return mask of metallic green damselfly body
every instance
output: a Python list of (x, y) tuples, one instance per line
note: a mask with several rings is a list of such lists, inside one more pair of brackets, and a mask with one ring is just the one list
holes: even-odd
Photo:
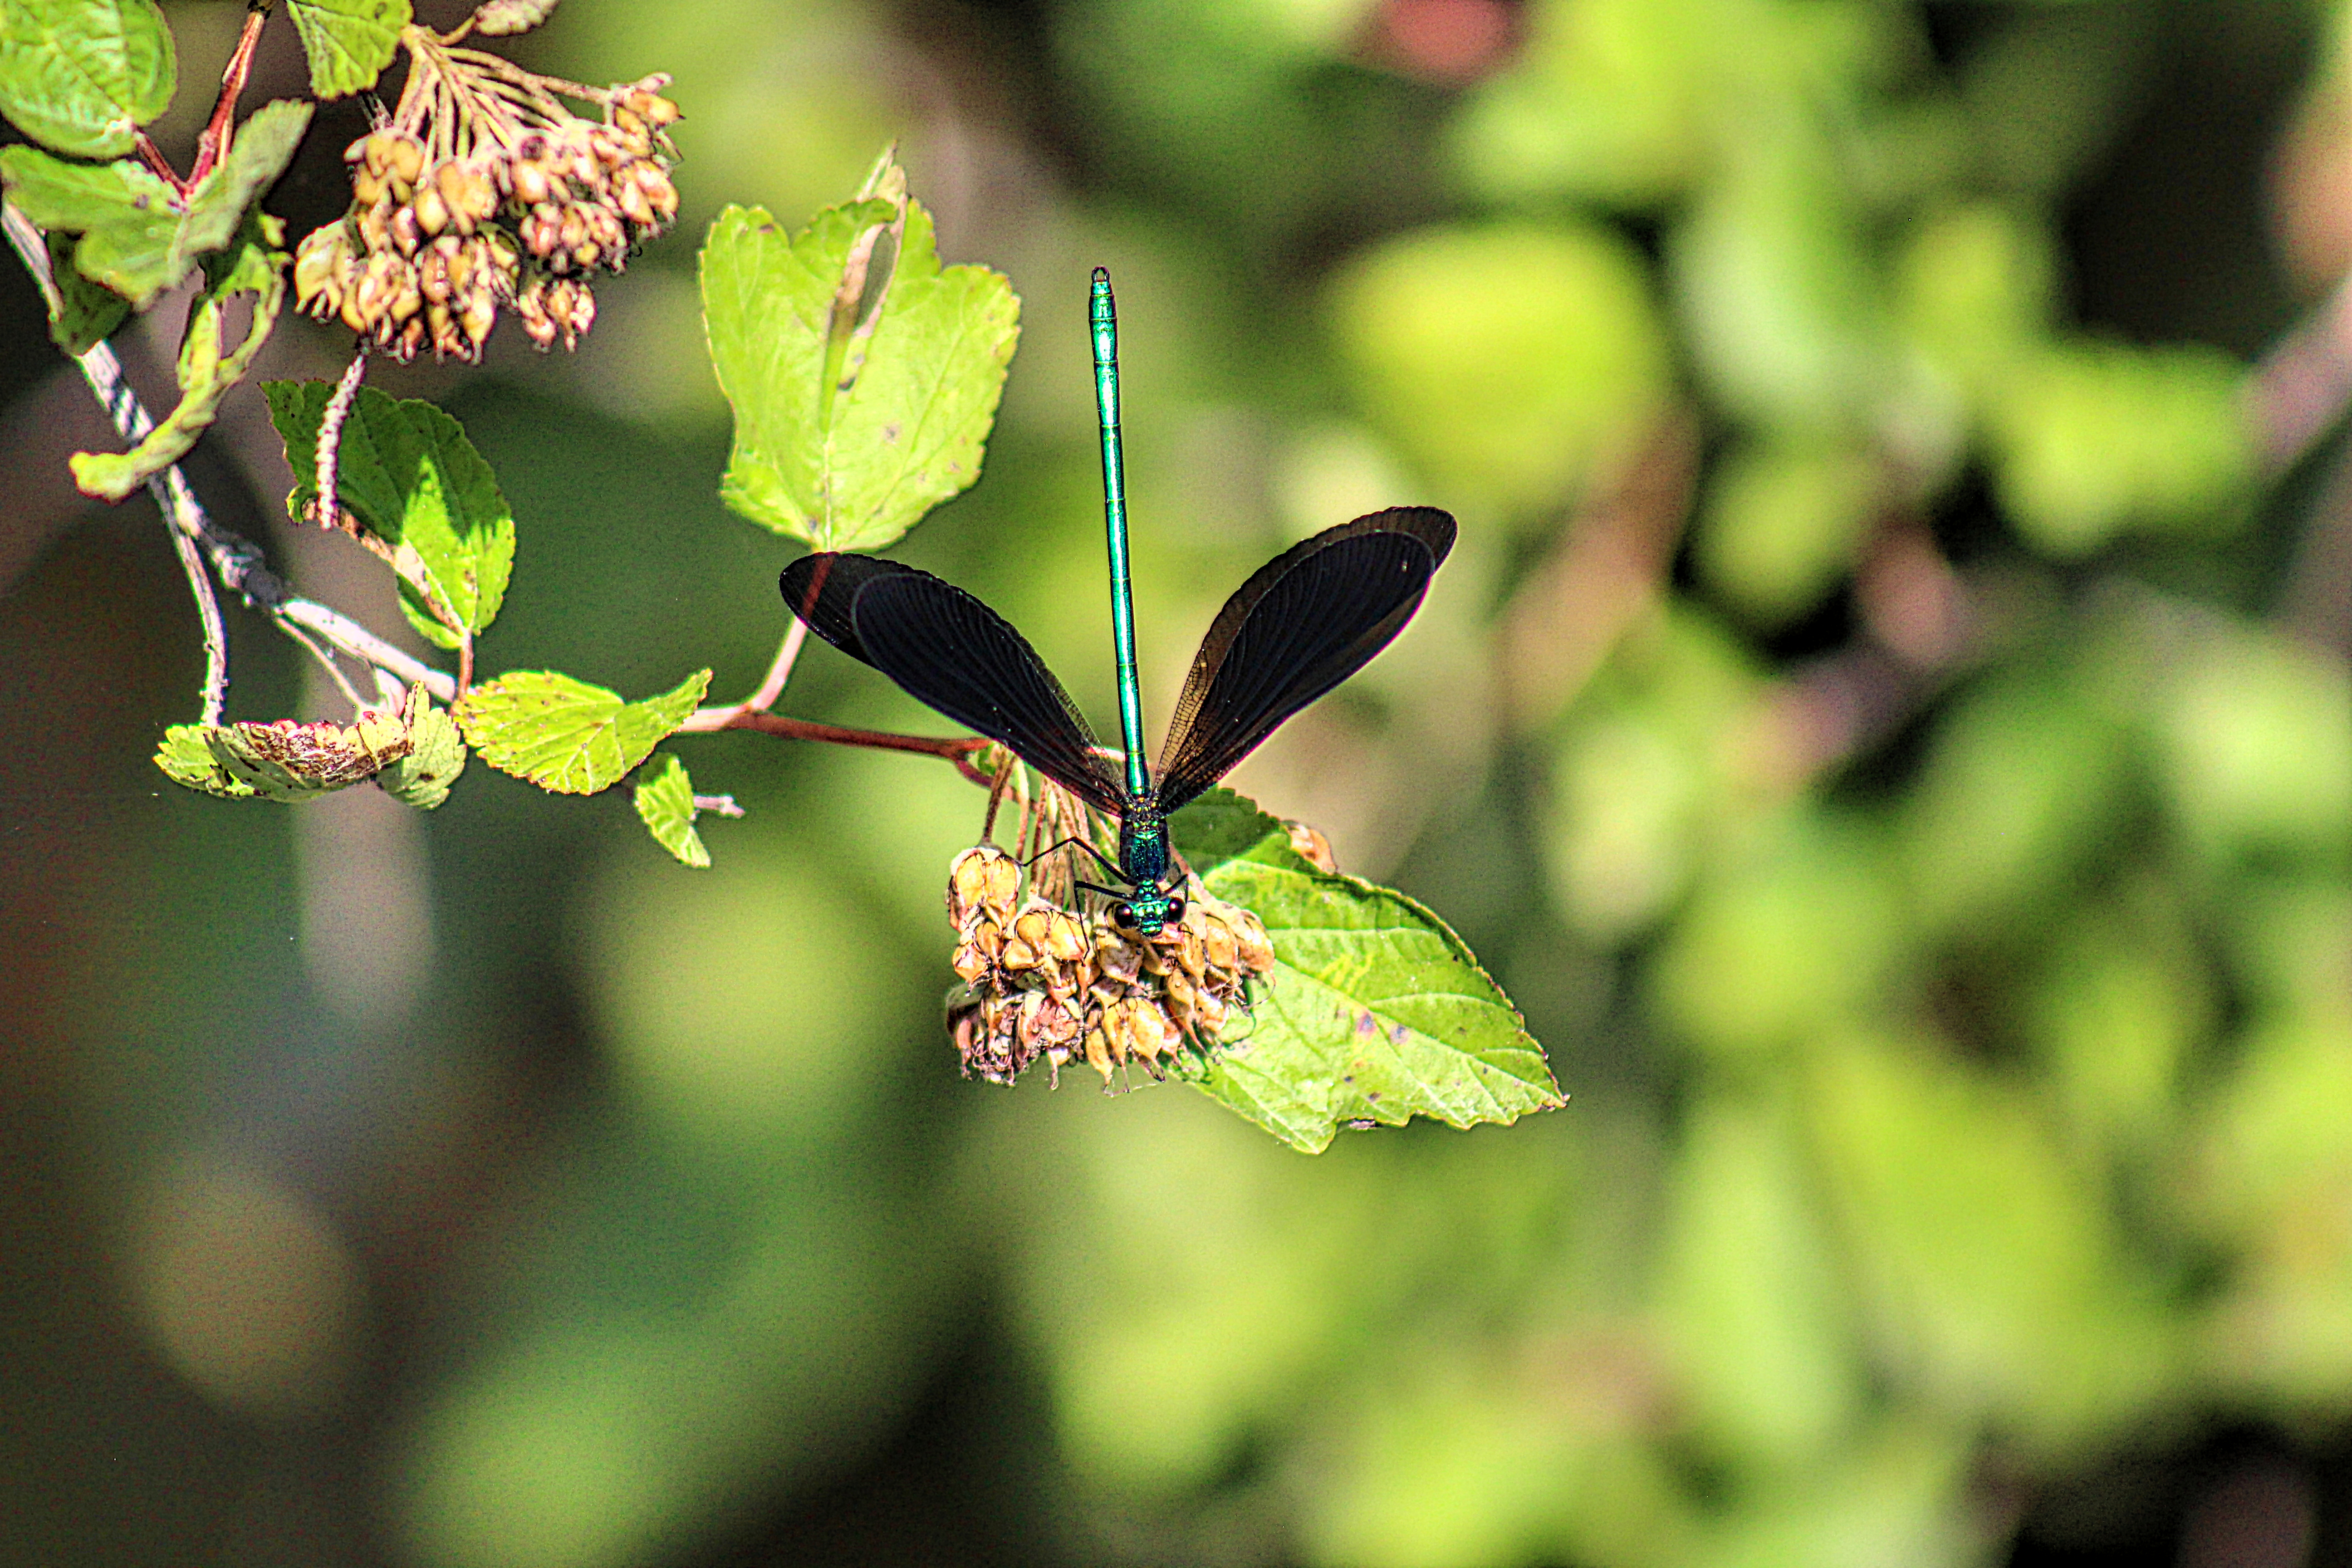
[(1114, 643), (1127, 790), (1132, 797), (1150, 795), (1150, 777), (1145, 760), (1139, 688), (1135, 643), (1122, 458), (1116, 310), (1108, 272), (1097, 267), (1091, 280), (1090, 321), (1101, 454)]
[(1098, 266), (1092, 272), (1089, 311), (1100, 443), (1113, 633), (1128, 805), (1121, 814), (1119, 872), (1136, 889), (1125, 903), (1134, 925), (1148, 933), (1181, 914), (1181, 902), (1167, 889), (1170, 855), (1164, 815), (1156, 803), (1146, 760), (1134, 630), (1121, 443), (1116, 310), (1108, 272)]

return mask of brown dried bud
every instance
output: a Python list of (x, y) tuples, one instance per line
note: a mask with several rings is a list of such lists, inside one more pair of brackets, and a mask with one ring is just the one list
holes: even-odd
[(391, 289), (385, 299), (385, 311), (393, 321), (404, 321), (417, 315), (424, 302), (417, 275), (413, 268), (402, 267), (393, 273)]
[(1141, 1059), (1153, 1066), (1175, 1053), (1182, 1044), (1181, 1032), (1162, 1007), (1144, 998), (1126, 998), (1105, 1008), (1104, 1027), (1115, 1054), (1124, 1059)]
[(425, 164), (425, 148), (415, 138), (399, 132), (380, 132), (390, 140), (390, 151), (387, 171), (394, 180), (412, 186), (419, 180)]
[(1067, 971), (1091, 951), (1082, 927), (1070, 912), (1034, 898), (1015, 917), (1003, 947), (1002, 963), (1008, 971), (1040, 973), (1050, 989), (1065, 992), (1077, 988), (1080, 982)]
[(293, 270), (298, 307), (308, 309), (314, 300), (325, 300), (325, 308), (331, 310), (341, 301), (338, 282), (347, 259), (342, 224), (339, 222), (318, 228), (305, 237), (299, 247)]
[(1201, 956), (1204, 967), (1230, 969), (1235, 965), (1238, 949), (1235, 932), (1216, 914), (1188, 903), (1184, 924), (1197, 932)]
[(502, 275), (510, 285), (519, 268), (520, 253), (502, 230), (494, 227), (477, 237), (473, 243), (476, 264)]
[(618, 105), (641, 117), (649, 124), (657, 128), (674, 124), (680, 115), (675, 103), (659, 95), (659, 89), (669, 85), (670, 78), (666, 74), (657, 73), (642, 79), (620, 92), (615, 101)]
[(1146, 952), (1139, 942), (1105, 921), (1096, 929), (1094, 962), (1097, 973), (1123, 986), (1139, 984)]
[(962, 931), (976, 914), (991, 915), (1001, 921), (1012, 919), (1018, 892), (1019, 867), (1009, 856), (993, 845), (981, 845), (961, 853), (951, 862), (946, 905), (951, 924)]
[(656, 223), (653, 208), (637, 183), (633, 178), (617, 182), (613, 194), (613, 202), (625, 218), (642, 227), (653, 227)]
[(414, 206), (403, 205), (393, 210), (387, 227), (393, 246), (404, 256), (414, 256), (425, 239), (418, 212)]
[(1019, 1005), (1001, 994), (977, 994), (964, 986), (948, 997), (948, 1020), (966, 1076), (977, 1075), (990, 1081), (1011, 1084), (1034, 1058), (1037, 1048), (1029, 1043), (1038, 1030), (1034, 1023), (1024, 1031)]
[(678, 208), (678, 196), (674, 183), (666, 171), (652, 163), (640, 163), (635, 172), (634, 182), (656, 215), (657, 224), (666, 224), (675, 218)]
[(391, 249), (389, 220), (395, 205), (387, 195), (357, 211), (352, 217), (364, 250), (373, 253)]
[(386, 345), (389, 352), (404, 363), (411, 362), (426, 344), (425, 324), (420, 316), (411, 316), (394, 335), (391, 330), (392, 322), (389, 317), (379, 331), (380, 339), (390, 339)]
[(436, 172), (434, 184), (462, 232), (469, 232), (474, 225), (488, 219), (498, 210), (498, 195), (491, 178), (481, 168), (454, 161), (442, 163)]
[(1265, 973), (1272, 971), (1276, 964), (1276, 955), (1262, 922), (1253, 910), (1238, 905), (1225, 905), (1220, 910), (1221, 917), (1235, 940), (1236, 968), (1250, 973)]
[(496, 301), (487, 290), (474, 294), (466, 300), (460, 316), (460, 325), (473, 349), (476, 358), (495, 326), (497, 309)]
[(1020, 1019), (1017, 1026), (1029, 1060), (1045, 1052), (1067, 1052), (1078, 1045), (1085, 1029), (1082, 1015), (1065, 999), (1032, 992), (1023, 998)]

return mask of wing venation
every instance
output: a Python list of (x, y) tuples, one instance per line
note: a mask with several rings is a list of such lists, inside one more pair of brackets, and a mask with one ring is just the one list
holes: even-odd
[(1230, 598), (1214, 620), (1191, 670), (1163, 747), (1156, 795), (1164, 810), (1172, 812), (1213, 785), (1288, 718), (1352, 675), (1392, 639), (1419, 607), (1432, 576), (1454, 542), (1455, 521), (1437, 508), (1397, 508), (1359, 518), (1313, 536), (1262, 567)]
[(815, 577), (814, 563), (831, 560), (806, 619), (818, 636), (885, 673), (909, 694), (947, 717), (1010, 747), (1021, 758), (1099, 808), (1120, 811), (1124, 794), (1097, 749), (1092, 731), (1056, 679), (1020, 633), (978, 598), (928, 573), (879, 558), (838, 554), (806, 558), (785, 570), (782, 589), (797, 613)]

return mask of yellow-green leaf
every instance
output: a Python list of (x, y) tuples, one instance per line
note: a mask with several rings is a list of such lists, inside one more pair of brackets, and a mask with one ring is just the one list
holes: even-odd
[(682, 863), (691, 868), (706, 868), (711, 864), (709, 856), (694, 826), (697, 813), (689, 776), (683, 763), (673, 754), (662, 753), (645, 770), (635, 785), (634, 804), (637, 814), (657, 843)]
[(0, 113), (38, 142), (67, 154), (88, 158), (116, 158), (133, 150), (135, 129), (161, 115), (171, 100), (176, 78), (173, 35), (153, 0), (7, 0), (0, 5)]
[(761, 526), (829, 550), (871, 550), (891, 543), (932, 508), (974, 482), (1018, 331), (1018, 301), (1003, 276), (979, 266), (940, 267), (927, 211), (905, 195), (903, 175), (886, 161), (869, 184), (875, 195), (826, 210), (795, 236), (761, 208), (728, 207), (713, 226), (700, 258), (705, 321), (715, 370), (735, 413), (734, 443), (721, 492), (730, 508)]
[(312, 90), (323, 100), (361, 92), (373, 86), (395, 56), (400, 31), (412, 19), (409, 0), (291, 0), (289, 8), (309, 62)]
[(705, 668), (668, 692), (631, 704), (613, 691), (557, 672), (514, 671), (470, 690), (452, 711), (466, 739), (489, 765), (557, 793), (593, 794), (618, 783), (692, 713), (709, 687), (710, 672)]
[(1230, 1030), (1199, 1081), (1202, 1089), (1304, 1152), (1319, 1152), (1346, 1123), (1401, 1124), (1418, 1114), (1458, 1127), (1501, 1121), (1565, 1103), (1541, 1052), (1506, 996), (1460, 940), (1433, 914), (1403, 895), (1355, 878), (1319, 871), (1292, 849), (1287, 828), (1232, 791), (1220, 789), (1185, 809), (1171, 825), (1180, 848), (1212, 893), (1255, 912), (1275, 948), (1276, 969), (1255, 992), (1247, 1027)]

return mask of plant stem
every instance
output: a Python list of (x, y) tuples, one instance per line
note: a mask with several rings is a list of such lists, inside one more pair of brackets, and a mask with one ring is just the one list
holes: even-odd
[[(442, 702), (453, 701), (457, 691), (453, 678), (407, 654), (327, 605), (297, 595), (269, 569), (260, 550), (244, 537), (215, 524), (194, 493), (180, 468), (175, 464), (147, 481), (169, 528), (208, 563), (219, 584), (281, 623), (308, 628), (353, 657), (387, 670), (412, 685), (421, 683)], [(135, 446), (154, 427), (152, 418), (123, 378), (119, 360), (103, 342), (79, 358), (79, 364), (94, 395), (126, 443)], [(14, 206), (0, 206), (0, 226), (47, 299), (56, 300), (46, 243), (37, 228)], [(224, 639), (214, 679), (212, 649), (219, 616), (211, 585), (200, 572), (193, 572), (190, 584), (206, 627), (208, 667), (205, 710), (216, 717), (227, 681)]]
[(134, 131), (134, 146), (141, 158), (154, 174), (180, 195), (184, 196), (191, 188), (190, 184), (178, 174), (144, 130)]
[(191, 187), (204, 179), (228, 153), (233, 135), (234, 110), (246, 84), (259, 36), (275, 0), (251, 0), (239, 41), (224, 73), (220, 93), (209, 122), (198, 140), (194, 167), (187, 183)]
[[(224, 711), (228, 678), (225, 629), (217, 601), (194, 538), (184, 527), (173, 526), (173, 543), (196, 604), (205, 649), (205, 671), (201, 694), (203, 724), (218, 725)], [(102, 341), (79, 358), (85, 378), (128, 442), (135, 447), (152, 426), (121, 375), (120, 363)], [(23, 215), (9, 205), (3, 215), (8, 237), (34, 276), (53, 314), (59, 307), (59, 299), (44, 239)], [(169, 521), (186, 486), (176, 466), (148, 484)]]
[(368, 356), (365, 342), (358, 344), (353, 359), (340, 379), (324, 410), (317, 441), (314, 483), (317, 494), (312, 504), (315, 521), (321, 529), (341, 527), (357, 536), (361, 530), (341, 503), (338, 480), (340, 439), (364, 375)]
[(780, 737), (931, 755), (949, 761), (970, 781), (986, 787), (994, 781), (971, 763), (971, 757), (992, 743), (983, 737), (936, 738), (864, 731), (793, 719), (761, 711), (739, 710), (729, 722), (716, 728), (752, 730)]
[(739, 704), (707, 707), (697, 710), (681, 728), (681, 732), (711, 732), (733, 726), (739, 716), (749, 711), (766, 711), (780, 698), (806, 638), (806, 623), (794, 616), (775, 658), (757, 691)]

